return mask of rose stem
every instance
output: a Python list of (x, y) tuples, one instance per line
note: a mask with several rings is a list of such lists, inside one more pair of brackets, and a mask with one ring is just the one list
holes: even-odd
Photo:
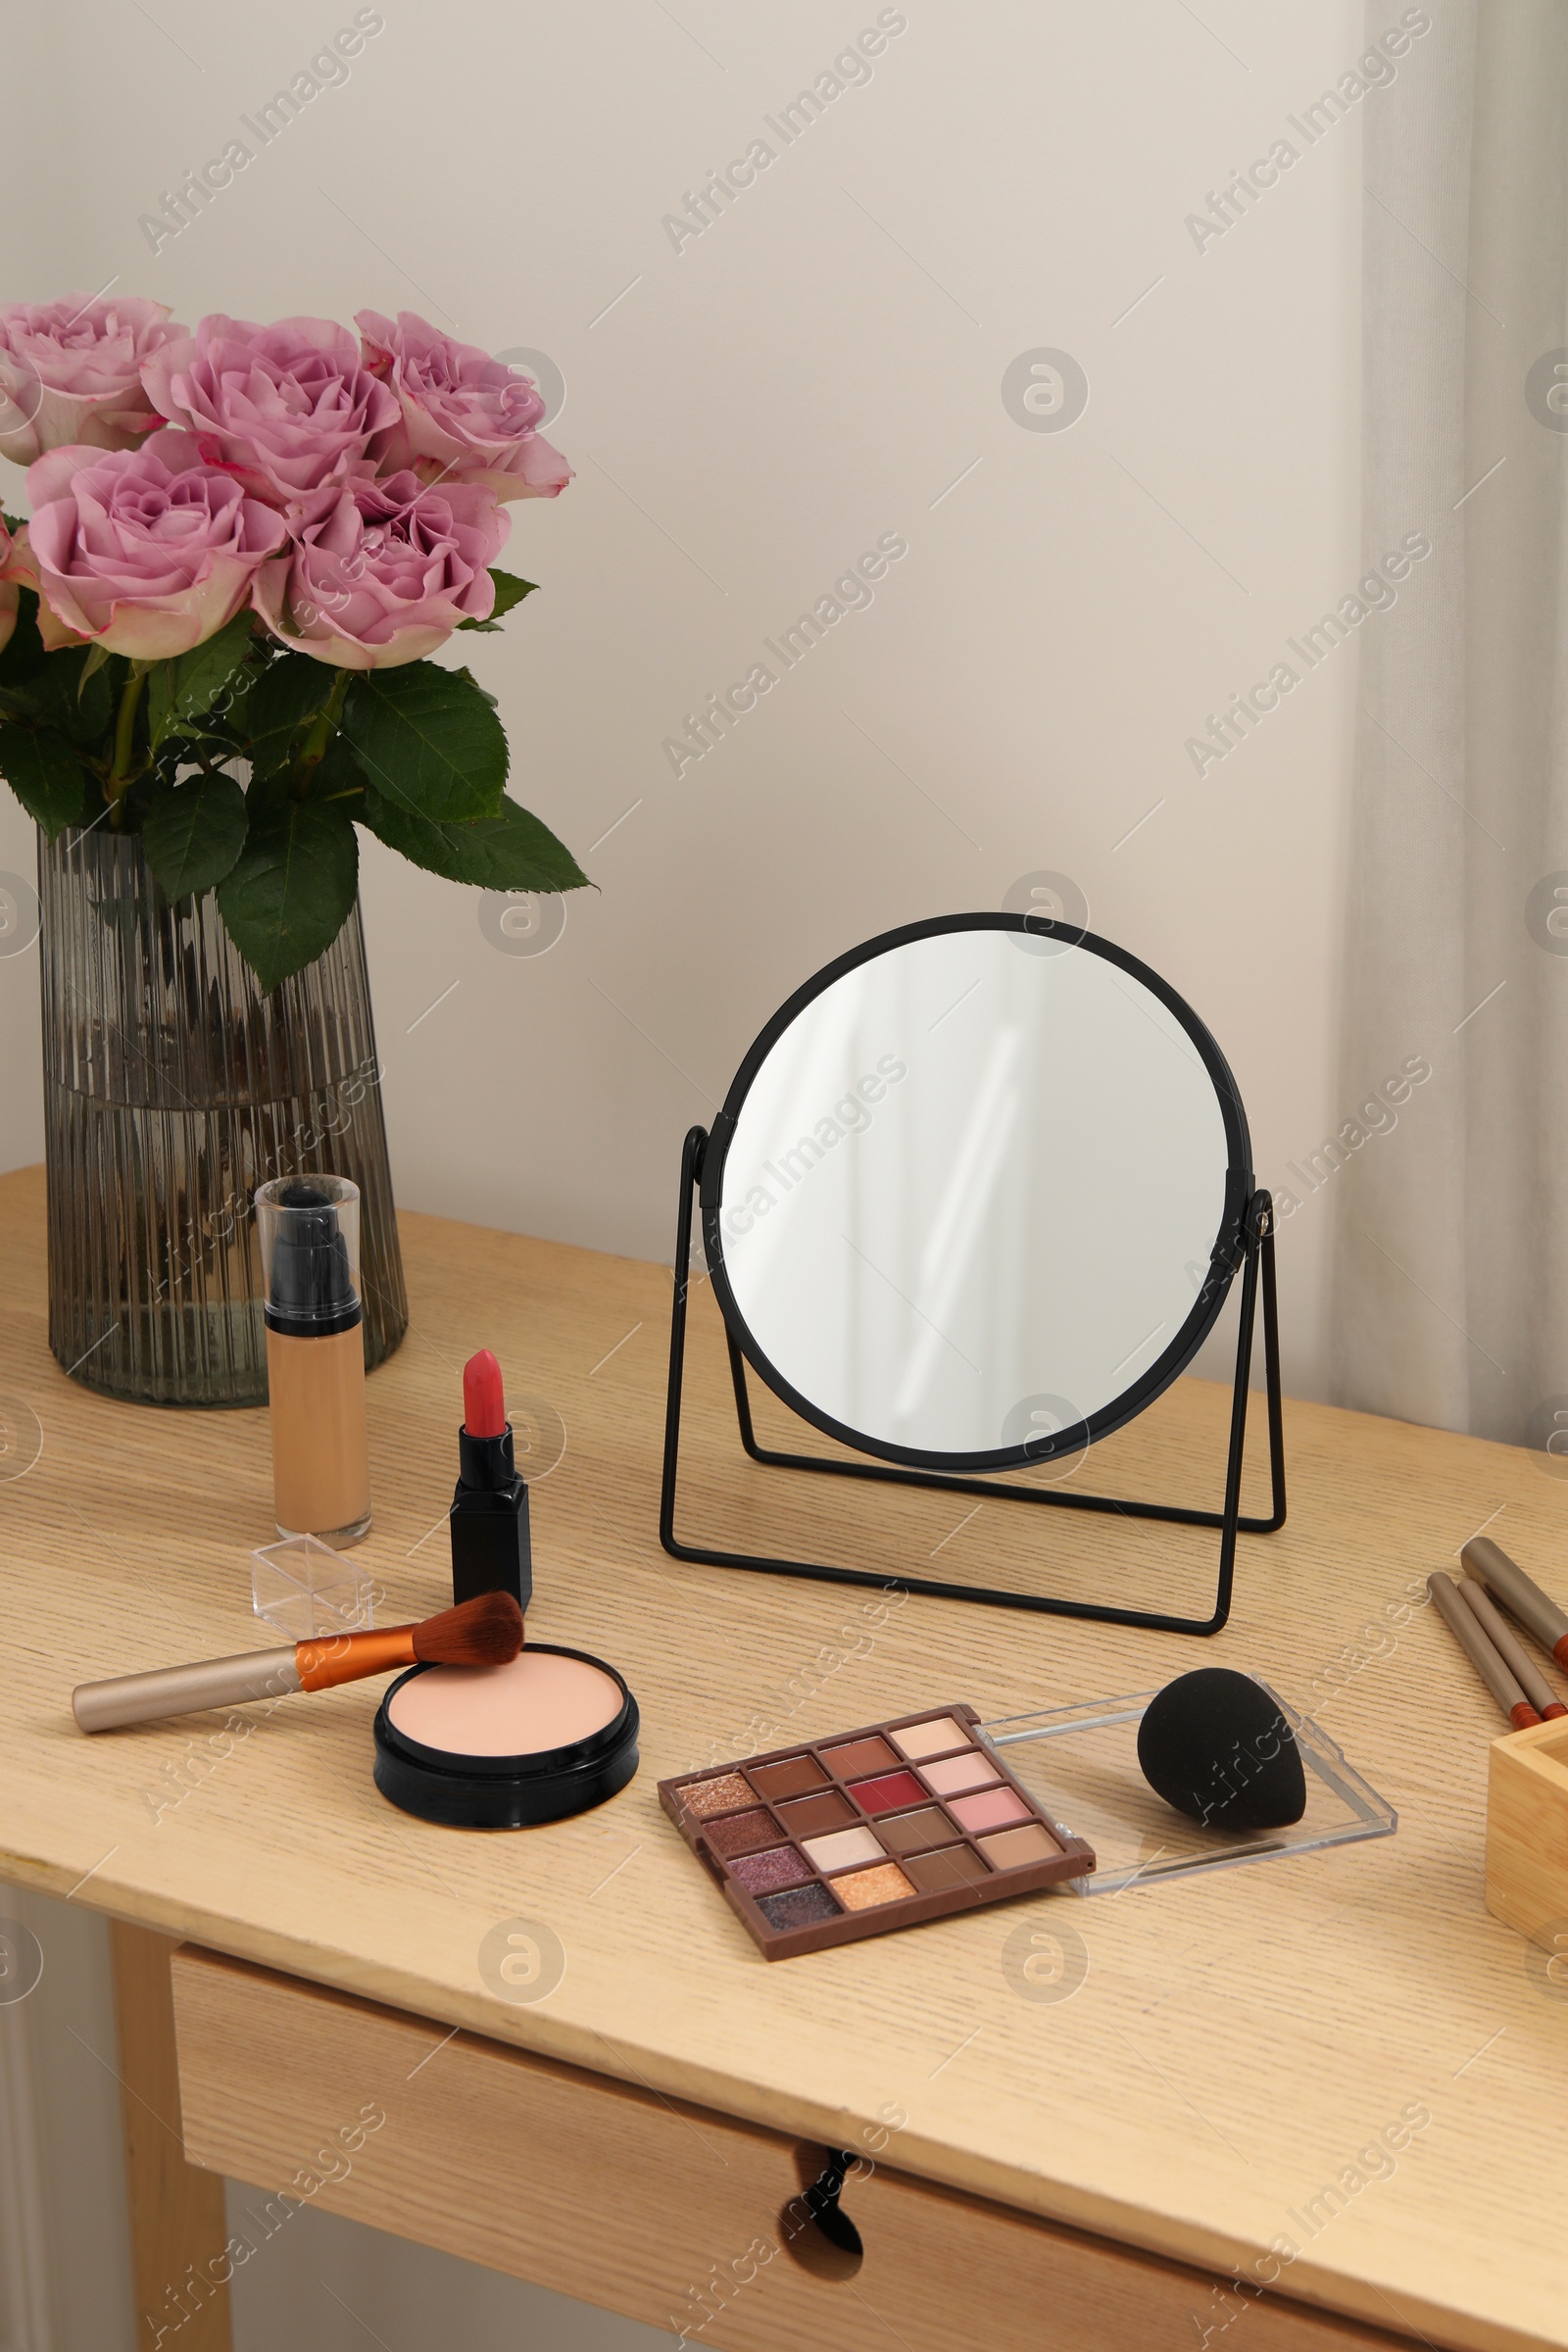
[(111, 825), (114, 830), (122, 829), (124, 798), (128, 788), (135, 719), (145, 681), (145, 673), (134, 666), (122, 695), (117, 721), (114, 757), (106, 787), (111, 809)]
[(352, 674), (346, 667), (339, 671), (326, 705), (314, 721), (296, 761), (291, 793), (295, 799), (304, 799), (311, 777), (323, 757), (329, 740), (339, 721)]

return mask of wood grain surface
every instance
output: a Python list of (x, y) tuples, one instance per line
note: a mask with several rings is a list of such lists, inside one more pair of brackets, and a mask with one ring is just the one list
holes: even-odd
[(173, 1978), (186, 2145), (195, 2160), (271, 2194), (238, 2200), (243, 2260), (309, 2203), (616, 2311), (718, 2352), (864, 2352), (898, 2343), (906, 2352), (1189, 2352), (1195, 2338), (1245, 2319), (1249, 2352), (1396, 2352), (1403, 2339), (1180, 2267), (891, 2170), (879, 2152), (860, 2150), (842, 2201), (862, 2241), (859, 2264), (817, 2232), (802, 2192), (822, 2171), (823, 2149), (609, 2079), (416, 2018), (185, 1945), (174, 1952)]
[(230, 2352), (232, 2339), (224, 2253), (228, 2234), (222, 2182), (186, 2153), (171, 1984), (172, 1939), (121, 1919), (112, 1930), (118, 2049), (138, 2344), (155, 2345), (162, 2330), (178, 2338), (181, 2352)]
[[(1232, 1625), (1212, 1642), (674, 1564), (655, 1534), (669, 1298), (668, 1270), (416, 1216), (403, 1221), (413, 1322), (402, 1351), (368, 1382), (374, 1527), (359, 1555), (383, 1587), (382, 1621), (425, 1615), (447, 1597), (446, 1528), (465, 1356), (487, 1344), (501, 1356), (514, 1421), (544, 1434), (534, 1482), (535, 1636), (602, 1653), (627, 1675), (645, 1713), (643, 1771), (601, 1812), (518, 1835), (445, 1832), (392, 1812), (372, 1788), (369, 1728), (379, 1685), (283, 1700), (240, 1738), (213, 1718), (84, 1739), (68, 1712), (76, 1680), (238, 1649), (253, 1642), (247, 1552), (272, 1536), (266, 1413), (171, 1413), (102, 1401), (68, 1381), (46, 1352), (41, 1174), (0, 1179), (0, 1397), (6, 1398), (0, 1543), (11, 1685), (0, 1717), (0, 1874), (200, 1942), (811, 2139), (849, 2147), (897, 2117), (893, 2166), (1213, 2271), (1266, 2277), (1294, 2295), (1448, 2347), (1568, 2346), (1559, 2188), (1568, 2172), (1568, 2015), (1535, 1950), (1484, 1909), (1484, 1802), (1493, 1704), (1423, 1597), (1425, 1577), (1484, 1525), (1559, 1595), (1568, 1595), (1568, 1490), (1527, 1452), (1299, 1403), (1286, 1406), (1292, 1518), (1274, 1539), (1243, 1539)], [(992, 1716), (1142, 1689), (1214, 1661), (1258, 1669), (1323, 1724), (1402, 1817), (1395, 1838), (1086, 1900), (1052, 1894), (785, 1964), (766, 1964), (657, 1807), (658, 1777), (953, 1698)], [(738, 1452), (715, 1312), (700, 1295), (693, 1333), (684, 1530), (899, 1570), (938, 1554), (946, 1573), (1193, 1603), (1212, 1575), (1207, 1536), (945, 1495), (899, 1495), (760, 1470)], [(1097, 1483), (1125, 1494), (1212, 1495), (1224, 1393), (1185, 1381), (1091, 1464)], [(1035, 1999), (1016, 1942), (1041, 1930), (1082, 1936), (1088, 1975), (1068, 1998)], [(511, 1947), (545, 1955), (507, 1981), (494, 1955)]]

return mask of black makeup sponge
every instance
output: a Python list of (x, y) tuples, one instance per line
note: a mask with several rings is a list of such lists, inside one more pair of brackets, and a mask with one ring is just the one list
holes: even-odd
[(1149, 1783), (1165, 1801), (1200, 1824), (1232, 1832), (1278, 1828), (1298, 1822), (1306, 1809), (1305, 1775), (1295, 1738), (1274, 1699), (1250, 1677), (1226, 1668), (1204, 1668), (1185, 1674), (1160, 1690), (1147, 1708), (1139, 1726), (1137, 1744), (1140, 1765)]

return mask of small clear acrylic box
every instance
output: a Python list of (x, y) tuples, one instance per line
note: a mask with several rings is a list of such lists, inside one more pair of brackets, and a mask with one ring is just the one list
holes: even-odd
[(1254, 1677), (1294, 1735), (1304, 1766), (1307, 1800), (1302, 1820), (1286, 1828), (1241, 1833), (1202, 1827), (1164, 1803), (1145, 1779), (1137, 1755), (1137, 1730), (1155, 1690), (1000, 1719), (976, 1728), (1051, 1818), (1089, 1842), (1098, 1858), (1096, 1872), (1061, 1884), (1059, 1891), (1085, 1895), (1112, 1893), (1132, 1885), (1391, 1835), (1396, 1829), (1396, 1811), (1348, 1763), (1341, 1749), (1312, 1720), (1298, 1713), (1260, 1677)]
[(373, 1584), (366, 1571), (313, 1535), (290, 1537), (251, 1553), (254, 1614), (293, 1641), (313, 1640), (369, 1628), (373, 1625)]

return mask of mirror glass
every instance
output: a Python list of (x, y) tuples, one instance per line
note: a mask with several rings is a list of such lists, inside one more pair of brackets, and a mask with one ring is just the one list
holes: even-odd
[(819, 1425), (893, 1459), (937, 1456), (949, 1467), (1053, 1457), (1130, 1417), (1183, 1368), (1217, 1313), (1226, 1283), (1209, 1281), (1211, 1255), (1243, 1197), (1249, 1151), (1241, 1104), (1217, 1048), (1196, 1015), (1131, 957), (1084, 935), (1043, 937), (1012, 916), (977, 916), (892, 936), (801, 992), (748, 1056), (718, 1126), (703, 1188), (710, 1262), (731, 1325), (762, 1376)]

